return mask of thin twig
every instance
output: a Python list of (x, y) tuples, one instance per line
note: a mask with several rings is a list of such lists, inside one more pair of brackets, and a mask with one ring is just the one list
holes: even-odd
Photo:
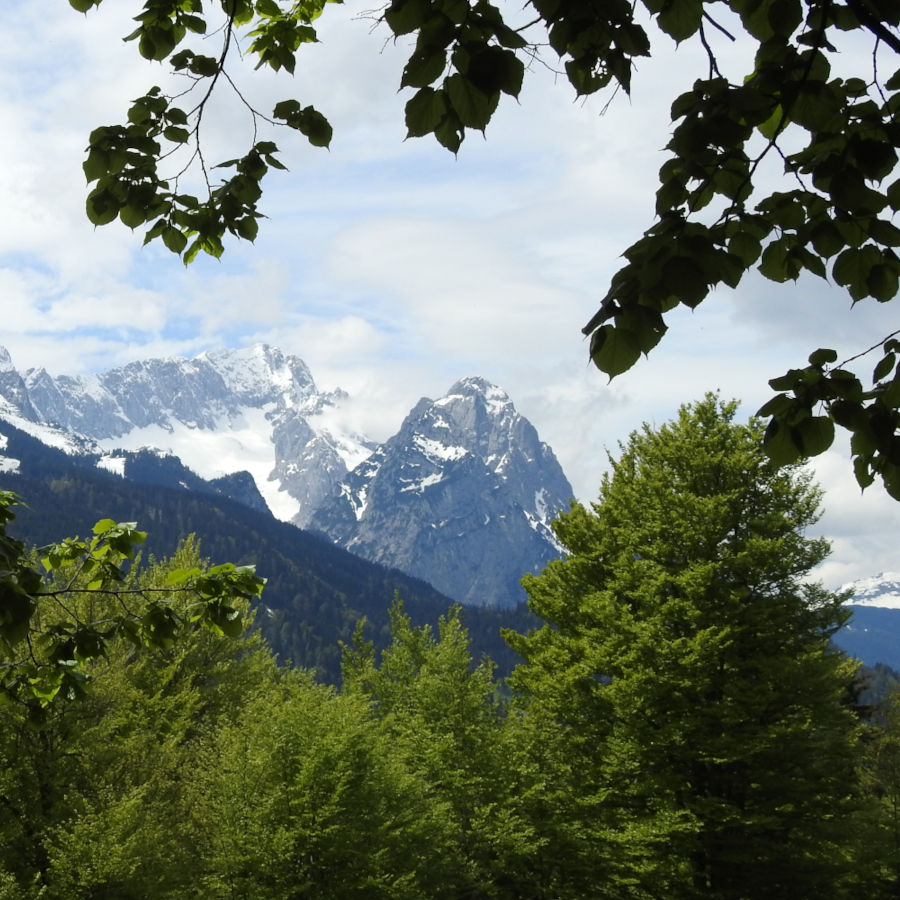
[(900, 333), (900, 329), (898, 329), (888, 335), (884, 338), (877, 342), (867, 349), (851, 357), (844, 360), (838, 364), (839, 368), (844, 366), (866, 355), (876, 349), (883, 346), (886, 342)]
[(715, 75), (722, 77), (722, 74), (718, 67), (717, 60), (707, 39), (703, 25), (699, 30), (700, 40), (702, 45), (706, 51), (709, 61), (709, 77), (710, 79)]
[(735, 36), (728, 31), (726, 29), (710, 16), (708, 12), (704, 10), (703, 14), (703, 18), (707, 20), (714, 27), (722, 33), (733, 42), (736, 40)]

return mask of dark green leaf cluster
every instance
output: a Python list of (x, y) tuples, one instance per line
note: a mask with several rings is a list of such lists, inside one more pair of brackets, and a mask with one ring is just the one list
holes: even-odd
[[(169, 61), (173, 72), (189, 80), (189, 87), (178, 94), (179, 99), (198, 91), (200, 99), (187, 111), (157, 86), (133, 102), (127, 113), (127, 124), (102, 127), (92, 131), (83, 170), (91, 187), (87, 200), (87, 216), (94, 225), (105, 225), (117, 219), (132, 229), (147, 225), (145, 244), (159, 237), (167, 248), (189, 263), (202, 251), (216, 258), (222, 256), (225, 232), (252, 242), (258, 234), (258, 202), (262, 194), (261, 181), (270, 168), (285, 169), (276, 156), (278, 149), (273, 141), (258, 139), (242, 157), (218, 164), (216, 168), (235, 168), (235, 174), (216, 185), (211, 184), (199, 141), (204, 111), (220, 78), (234, 87), (225, 70), (237, 28), (248, 27), (251, 40), (247, 52), (258, 57), (258, 65), (293, 72), (299, 46), (317, 39), (311, 23), (321, 12), (326, 0), (278, 5), (274, 0), (222, 0), (221, 51), (214, 57), (181, 45), (192, 35), (206, 35), (209, 20), (200, 0), (147, 0), (136, 28), (125, 40), (137, 40), (140, 54), (148, 60)], [(327, 147), (331, 139), (331, 126), (311, 105), (301, 110), (295, 99), (277, 103), (271, 119), (247, 106), (256, 134), (259, 119), (283, 124), (304, 134), (313, 146)], [(207, 196), (179, 188), (179, 182), (194, 164), (201, 169)], [(188, 155), (180, 170), (165, 178), (159, 174), (160, 165), (182, 150)], [(82, 12), (99, 3), (93, 4), (71, 4)], [(237, 92), (238, 102), (247, 103)]]
[(403, 71), (400, 86), (417, 88), (416, 92), (406, 105), (405, 116), (409, 138), (433, 134), (443, 146), (455, 153), (463, 142), (466, 128), (484, 131), (498, 105), (502, 93), (517, 97), (522, 87), (524, 64), (514, 52), (526, 45), (525, 39), (505, 24), (498, 9), (486, 0), (470, 3), (466, 0), (393, 0), (384, 13), (384, 19), (396, 37), (418, 32), (414, 49)]
[[(863, 489), (879, 477), (892, 497), (900, 500), (900, 412), (900, 371), (897, 367), (900, 342), (893, 335), (879, 345), (884, 354), (873, 370), (871, 387), (865, 388), (857, 375), (840, 365), (832, 366), (838, 355), (831, 349), (820, 349), (811, 354), (808, 367), (792, 370), (769, 383), (779, 393), (766, 403), (759, 414), (772, 417), (766, 432), (766, 449), (772, 459), (779, 465), (824, 452), (834, 440), (834, 422), (851, 432), (851, 449), (857, 481)], [(820, 406), (826, 415), (813, 415), (811, 411)]]
[[(591, 337), (591, 357), (610, 378), (628, 369), (658, 342), (665, 330), (663, 315), (680, 303), (695, 308), (718, 284), (736, 288), (745, 272), (754, 267), (772, 282), (795, 281), (804, 271), (846, 287), (855, 302), (870, 297), (882, 303), (896, 297), (900, 275), (900, 232), (890, 219), (900, 208), (900, 180), (893, 180), (900, 146), (900, 70), (880, 84), (876, 62), (881, 45), (900, 52), (898, 10), (879, 7), (876, 14), (860, 3), (762, 1), (729, 4), (758, 46), (753, 70), (738, 84), (724, 78), (709, 47), (711, 75), (672, 103), (673, 135), (667, 147), (672, 155), (661, 168), (656, 208), (658, 219), (625, 253), (626, 264), (615, 276), (599, 310), (583, 330)], [(894, 409), (880, 387), (864, 392), (858, 380), (839, 369), (827, 390), (821, 380), (797, 390), (789, 405), (782, 399), (766, 405), (761, 413), (773, 417), (765, 438), (773, 459), (785, 461), (822, 452), (830, 445), (834, 422), (858, 432), (864, 419), (874, 428), (878, 452), (854, 449), (858, 478), (864, 486), (876, 472), (896, 497), (896, 478), (885, 450), (883, 414)], [(867, 32), (875, 45), (873, 79), (833, 76), (830, 62), (842, 31)], [(782, 155), (785, 171), (800, 187), (766, 194), (758, 183), (757, 168), (772, 152)], [(657, 21), (678, 40), (702, 28), (703, 3), (690, 1), (666, 6), (676, 14), (684, 30), (665, 28), (662, 10)], [(789, 139), (804, 144), (792, 152), (783, 151), (779, 142)], [(825, 415), (813, 414), (819, 401), (826, 401)], [(803, 370), (807, 382), (814, 378), (813, 368)], [(839, 400), (834, 416), (827, 400)], [(873, 442), (855, 439), (860, 448)]]

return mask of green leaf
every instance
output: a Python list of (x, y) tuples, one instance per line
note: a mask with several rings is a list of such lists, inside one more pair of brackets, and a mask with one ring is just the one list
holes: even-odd
[(834, 423), (829, 416), (815, 416), (801, 420), (796, 429), (803, 452), (803, 457), (811, 457), (821, 454), (830, 447), (834, 439)]
[(883, 220), (875, 220), (869, 224), (869, 233), (872, 239), (883, 246), (896, 247), (900, 246), (900, 230), (891, 222)]
[(757, 126), (760, 133), (768, 140), (774, 140), (779, 131), (788, 123), (784, 118), (784, 111), (781, 105), (777, 105), (768, 119)]
[(119, 216), (121, 222), (127, 227), (134, 229), (143, 224), (146, 220), (146, 211), (142, 208), (130, 205), (125, 205), (120, 209)]
[(676, 256), (667, 260), (662, 266), (662, 280), (671, 294), (675, 296), (685, 305), (695, 308), (707, 295), (709, 287), (703, 270), (696, 260), (690, 257), (682, 256)]
[(447, 100), (443, 90), (438, 90), (428, 87), (423, 87), (407, 103), (405, 107), (405, 120), (408, 131), (408, 137), (419, 137), (435, 132), (448, 110)]
[(843, 251), (837, 258), (832, 267), (832, 276), (837, 284), (847, 287), (854, 299), (859, 300), (868, 294), (867, 279), (871, 268), (864, 253), (859, 249), (850, 247)]
[(145, 245), (161, 235), (168, 225), (165, 219), (158, 219), (153, 225), (145, 234), (144, 241)]
[(183, 251), (187, 244), (187, 237), (176, 227), (166, 224), (161, 233), (164, 245), (173, 253), (179, 254)]
[(832, 124), (840, 121), (841, 100), (833, 86), (817, 81), (805, 81), (798, 86), (796, 96), (788, 104), (792, 121), (812, 132), (826, 131)]
[(256, 239), (258, 232), (258, 222), (256, 218), (252, 216), (247, 216), (237, 222), (237, 234), (242, 238), (251, 242)]
[(846, 245), (845, 241), (837, 227), (828, 219), (823, 219), (813, 229), (811, 235), (812, 243), (816, 253), (825, 258), (829, 258), (844, 249)]
[(793, 34), (804, 18), (804, 11), (799, 0), (775, 0), (768, 7), (768, 22), (774, 34), (786, 38)]
[(439, 141), (440, 144), (453, 153), (457, 153), (463, 139), (464, 130), (455, 114), (450, 110), (434, 131), (435, 138)]
[(401, 80), (401, 87), (424, 87), (432, 83), (442, 75), (446, 67), (446, 53), (443, 48), (428, 47), (422, 52), (417, 52), (412, 55), (404, 69)]
[(622, 328), (617, 328), (610, 324), (602, 325), (592, 336), (590, 353), (594, 364), (611, 379), (631, 368), (641, 355), (640, 342), (635, 334)]
[(893, 370), (897, 355), (893, 352), (889, 352), (882, 358), (876, 366), (873, 372), (873, 382), (878, 382), (885, 378)]
[(217, 74), (219, 70), (219, 61), (213, 57), (197, 55), (191, 60), (189, 68), (192, 73), (201, 77), (211, 77)]
[(896, 265), (877, 264), (870, 269), (866, 280), (868, 294), (880, 302), (886, 302), (891, 300), (897, 295), (900, 284), (898, 280), (898, 271)]
[(256, 10), (260, 15), (272, 18), (279, 18), (282, 14), (282, 10), (274, 0), (256, 0)]
[(330, 144), (333, 134), (333, 129), (325, 116), (309, 105), (303, 110), (299, 119), (298, 129), (307, 137), (310, 144), (314, 146), (327, 148)]
[(398, 36), (410, 33), (421, 28), (425, 23), (428, 16), (432, 12), (430, 0), (392, 0), (391, 4), (384, 12), (384, 18), (394, 34)]
[(444, 89), (452, 107), (462, 125), (471, 128), (484, 131), (490, 119), (498, 104), (499, 98), (499, 92), (488, 95), (483, 92), (467, 78), (459, 73), (454, 73), (445, 80)]
[(768, 383), (773, 390), (780, 391), (793, 390), (801, 380), (801, 374), (799, 370), (795, 369), (791, 369), (786, 374), (769, 380)]
[[(311, 106), (301, 108), (300, 103), (295, 99), (289, 99), (276, 104), (273, 110), (273, 117), (283, 119), (288, 126), (297, 130), (304, 134), (313, 146), (328, 147), (330, 143), (333, 133), (332, 127), (325, 117)], [(243, 163), (245, 172), (249, 155), (243, 160), (220, 164), (224, 166), (238, 162)]]
[(787, 395), (782, 393), (777, 395), (772, 398), (757, 411), (756, 415), (762, 417), (783, 417), (788, 413), (792, 406), (794, 401)]
[(88, 183), (97, 180), (107, 174), (109, 170), (109, 157), (107, 153), (95, 148), (91, 148), (85, 161), (82, 166), (86, 179)]
[(783, 283), (789, 280), (794, 280), (799, 276), (800, 266), (791, 254), (788, 242), (782, 239), (771, 242), (763, 251), (761, 261), (758, 269), (768, 279), (779, 283)]
[(769, 424), (765, 432), (763, 447), (765, 452), (775, 465), (780, 466), (792, 464), (800, 460), (803, 455), (802, 449), (791, 428), (774, 418)]
[(835, 350), (828, 348), (821, 348), (814, 351), (809, 357), (810, 364), (817, 367), (821, 367), (827, 364), (835, 362), (838, 358), (838, 354)]
[(756, 262), (762, 251), (761, 242), (756, 238), (750, 234), (744, 231), (739, 231), (730, 239), (728, 245), (729, 251), (737, 256), (747, 269)]
[(703, 5), (701, 0), (667, 0), (662, 10), (657, 17), (657, 22), (660, 28), (672, 37), (676, 42), (680, 42), (690, 37), (699, 30), (703, 13)]
[(102, 226), (115, 220), (119, 213), (120, 203), (107, 189), (98, 187), (89, 194), (86, 201), (86, 211), (89, 221), (96, 226)]

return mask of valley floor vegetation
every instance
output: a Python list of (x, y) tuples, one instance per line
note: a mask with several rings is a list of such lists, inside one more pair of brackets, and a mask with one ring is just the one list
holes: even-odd
[(808, 578), (829, 547), (804, 533), (818, 516), (820, 494), (801, 466), (773, 467), (761, 448), (762, 425), (735, 423), (736, 406), (710, 394), (662, 427), (637, 430), (620, 449), (591, 509), (575, 503), (555, 524), (567, 555), (524, 581), (539, 628), (504, 635), (522, 659), (506, 686), (497, 682), (490, 660), (474, 661), (459, 608), (450, 609), (437, 629), (416, 626), (395, 600), (390, 646), (378, 655), (361, 633), (344, 647), (341, 686), (322, 685), (303, 669), (281, 666), (256, 632), (243, 630), (260, 583), (253, 573), (207, 565), (190, 539), (169, 559), (132, 567), (135, 531), (102, 522), (93, 541), (51, 547), (42, 563), (4, 533), (0, 636), (4, 704), (0, 708), (0, 898), (523, 898), (789, 900), (897, 897), (900, 881), (900, 699), (873, 713), (860, 705), (857, 664), (832, 647), (830, 636), (847, 620), (846, 597), (829, 593)]

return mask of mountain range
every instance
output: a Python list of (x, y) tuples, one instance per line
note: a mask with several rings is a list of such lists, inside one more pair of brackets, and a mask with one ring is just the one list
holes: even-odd
[[(283, 654), (308, 663), (312, 658), (332, 676), (337, 670), (336, 646), (360, 614), (371, 618), (382, 633), (390, 594), (397, 589), (434, 619), (453, 599), (466, 604), (472, 616), (478, 608), (510, 611), (502, 624), (524, 615), (519, 578), (561, 553), (549, 524), (573, 493), (556, 459), (503, 390), (479, 377), (461, 378), (442, 398), (419, 400), (390, 439), (380, 444), (344, 425), (345, 391), (321, 392), (303, 361), (264, 344), (243, 350), (210, 352), (193, 359), (150, 359), (89, 376), (51, 376), (42, 368), (19, 373), (6, 351), (0, 348), (0, 486), (22, 492), (31, 507), (20, 512), (23, 535), (39, 543), (87, 530), (95, 517), (137, 519), (159, 538), (153, 552), (169, 552), (183, 533), (198, 532), (217, 556), (242, 561), (274, 562), (279, 574), (267, 589), (263, 631)], [(886, 573), (846, 585), (853, 617), (835, 637), (836, 644), (871, 667), (880, 664), (900, 670), (900, 574)], [(331, 622), (320, 635), (310, 628), (310, 617)], [(495, 656), (504, 654), (501, 641), (490, 646)], [(290, 557), (319, 562), (295, 566)], [(327, 577), (317, 570), (326, 558)], [(357, 557), (377, 564), (371, 571)]]
[[(501, 389), (480, 378), (463, 378), (438, 400), (421, 399), (391, 438), (381, 445), (343, 425), (342, 408), (349, 399), (345, 391), (320, 392), (304, 361), (263, 344), (246, 349), (209, 352), (192, 359), (149, 359), (88, 376), (51, 376), (43, 367), (19, 373), (7, 352), (0, 347), (0, 419), (45, 442), (130, 479), (142, 480), (142, 466), (159, 476), (160, 463), (150, 465), (149, 456), (171, 456), (201, 478), (206, 488), (260, 508), (263, 502), (277, 518), (319, 533), (355, 554), (423, 579), (454, 600), (473, 605), (512, 608), (525, 600), (518, 579), (560, 554), (549, 523), (569, 502), (573, 492), (553, 453)], [(9, 455), (0, 467), (15, 465)], [(185, 487), (198, 484), (187, 477)]]

